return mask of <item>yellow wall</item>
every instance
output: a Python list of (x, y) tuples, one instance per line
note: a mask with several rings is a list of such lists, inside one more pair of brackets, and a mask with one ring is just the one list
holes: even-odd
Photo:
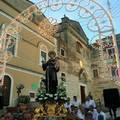
[[(56, 39), (52, 37), (46, 38), (38, 34), (38, 26), (32, 22), (31, 22), (27, 24), (21, 24), (21, 30), (19, 34), (18, 35), (18, 40), (16, 43), (16, 55), (12, 57), (12, 59), (7, 63), (6, 70), (5, 69), (6, 75), (7, 75), (11, 78), (12, 84), (11, 82), (10, 100), (10, 104), (8, 105), (14, 105), (15, 101), (15, 100), (17, 97), (17, 91), (16, 86), (21, 83), (24, 84), (25, 88), (23, 89), (21, 94), (25, 94), (28, 95), (29, 91), (33, 91), (37, 92), (37, 88), (33, 90), (31, 86), (33, 83), (38, 85), (41, 77), (44, 73), (40, 64), (40, 49), (42, 45), (46, 47), (47, 51), (45, 52), (49, 52), (50, 50), (54, 50), (56, 49), (55, 46)], [(2, 15), (0, 12), (0, 17), (1, 17), (0, 21), (0, 25), (1, 25), (5, 22), (6, 22), (10, 23), (16, 16), (20, 14), (21, 13), (19, 13), (11, 7), (2, 1), (0, 1), (0, 7), (2, 10)]]

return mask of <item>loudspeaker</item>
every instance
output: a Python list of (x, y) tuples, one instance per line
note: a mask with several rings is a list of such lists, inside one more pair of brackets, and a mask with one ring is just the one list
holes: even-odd
[(120, 107), (120, 98), (119, 93), (117, 88), (114, 88), (110, 89), (104, 89), (103, 92), (104, 99), (105, 107), (111, 107), (113, 104), (116, 108)]

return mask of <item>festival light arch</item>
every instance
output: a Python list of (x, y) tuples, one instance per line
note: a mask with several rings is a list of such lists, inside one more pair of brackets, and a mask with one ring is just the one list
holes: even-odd
[[(8, 33), (12, 35), (14, 35), (18, 34), (21, 30), (21, 24), (26, 24), (32, 20), (33, 18), (33, 14), (40, 15), (44, 14), (48, 8), (53, 11), (57, 11), (61, 9), (64, 5), (66, 11), (71, 12), (77, 11), (80, 18), (87, 19), (89, 18), (89, 23), (88, 21), (87, 26), (89, 30), (94, 32), (94, 36), (93, 37), (90, 41), (90, 43), (95, 49), (99, 49), (100, 53), (100, 60), (101, 66), (100, 66), (103, 72), (103, 77), (108, 77), (108, 79), (112, 79), (107, 76), (107, 68), (115, 65), (116, 66), (118, 71), (119, 71), (119, 62), (118, 51), (115, 38), (113, 22), (112, 18), (110, 13), (105, 10), (104, 7), (94, 0), (41, 0), (41, 1), (37, 3), (32, 5), (22, 12), (17, 16), (14, 19), (6, 28), (2, 33), (1, 37), (0, 38), (0, 42), (2, 45), (0, 48), (0, 64), (1, 68), (0, 79), (0, 86), (2, 86), (3, 85), (5, 72), (6, 64), (8, 58), (7, 57), (7, 50), (10, 46), (14, 44), (16, 42), (13, 42), (10, 36), (7, 36)], [(57, 20), (51, 17), (47, 19), (49, 20), (44, 20), (39, 24), (38, 31), (39, 31), (38, 34), (51, 36), (56, 32), (58, 27)], [(114, 48), (114, 52), (116, 64), (111, 64), (111, 65), (105, 62), (105, 57), (109, 57), (104, 54), (104, 50), (106, 47), (107, 46), (103, 45), (103, 38), (108, 38), (108, 37), (112, 38), (110, 39), (109, 40), (111, 44), (110, 48)], [(120, 81), (115, 79), (115, 83), (119, 85), (120, 85)], [(108, 47), (110, 46), (107, 43)], [(97, 46), (95, 44), (96, 42)]]

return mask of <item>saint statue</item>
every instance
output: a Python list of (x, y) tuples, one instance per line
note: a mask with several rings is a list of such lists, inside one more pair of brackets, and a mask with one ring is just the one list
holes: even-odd
[(58, 60), (56, 56), (56, 53), (53, 51), (49, 51), (48, 55), (50, 58), (47, 62), (43, 63), (42, 66), (43, 70), (46, 71), (46, 79), (45, 83), (46, 87), (46, 92), (48, 93), (55, 94), (57, 90), (58, 81), (57, 78), (57, 73), (59, 70), (60, 65)]

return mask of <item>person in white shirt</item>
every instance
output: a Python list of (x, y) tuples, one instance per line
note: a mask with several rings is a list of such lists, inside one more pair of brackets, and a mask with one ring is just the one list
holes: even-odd
[(73, 99), (72, 104), (75, 106), (79, 107), (81, 103), (78, 99), (77, 101), (77, 96), (73, 96)]
[(102, 109), (98, 107), (97, 110), (97, 116), (102, 115), (103, 116), (103, 120), (106, 120), (106, 114), (101, 110)]
[(88, 95), (86, 98), (85, 106), (86, 112), (89, 111), (89, 107), (92, 106), (95, 108), (96, 108), (96, 105), (93, 99), (92, 101)]
[(96, 109), (94, 109), (94, 108), (91, 104), (89, 107), (89, 111), (87, 111), (93, 114), (93, 120), (98, 120), (98, 114)]
[(70, 99), (70, 97), (68, 97), (66, 103), (64, 105), (66, 109), (70, 112), (71, 110), (71, 104), (72, 106)]
[(74, 112), (76, 116), (77, 116), (79, 120), (84, 120), (84, 116), (82, 114), (81, 115), (79, 110), (78, 112), (78, 107), (76, 105), (74, 108)]
[(81, 104), (79, 107), (78, 112), (80, 116), (81, 120), (84, 120), (85, 118), (85, 109), (83, 105)]

